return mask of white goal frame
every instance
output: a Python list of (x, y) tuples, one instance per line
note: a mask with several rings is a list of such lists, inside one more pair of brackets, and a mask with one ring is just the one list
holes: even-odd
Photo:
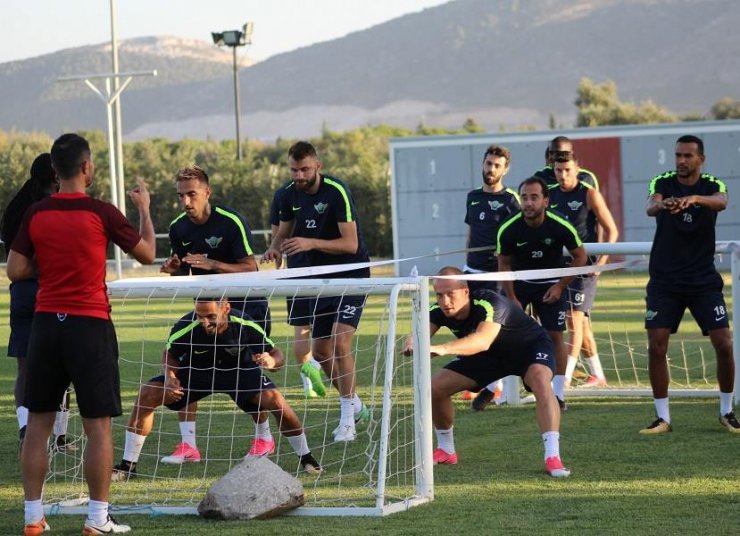
[[(397, 278), (286, 280), (276, 281), (268, 277), (269, 287), (253, 274), (220, 274), (216, 275), (181, 277), (154, 277), (123, 279), (107, 283), (109, 295), (114, 298), (194, 298), (202, 295), (217, 296), (260, 294), (272, 297), (337, 296), (346, 293), (389, 296), (387, 331), (377, 335), (386, 339), (385, 364), (379, 446), (374, 494), (375, 506), (304, 506), (291, 511), (286, 515), (309, 516), (383, 516), (407, 510), (411, 508), (434, 500), (433, 460), (433, 431), (431, 405), (431, 377), (429, 321), (429, 279), (424, 277)], [(395, 332), (399, 296), (403, 293), (410, 295), (412, 304), (411, 319), (414, 353), (412, 358), (414, 411), (414, 437), (413, 441), (414, 495), (401, 500), (388, 500), (386, 493), (387, 461), (391, 423), (393, 372), (397, 337), (406, 335)], [(111, 504), (111, 510), (118, 515), (123, 514), (157, 515), (161, 514), (182, 515), (198, 515), (196, 506), (140, 505), (123, 505)], [(83, 514), (87, 512), (85, 496), (44, 505), (46, 514)]]

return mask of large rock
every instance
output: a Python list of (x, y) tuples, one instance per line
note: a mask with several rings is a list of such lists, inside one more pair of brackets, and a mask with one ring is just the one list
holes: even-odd
[(199, 514), (205, 518), (230, 520), (263, 519), (273, 517), (303, 505), (305, 501), (303, 487), (298, 479), (284, 471), (266, 457), (250, 457), (235, 467), (212, 485), (198, 507)]

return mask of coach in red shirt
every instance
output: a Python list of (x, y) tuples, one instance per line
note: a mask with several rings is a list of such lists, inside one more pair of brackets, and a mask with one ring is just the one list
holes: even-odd
[(107, 247), (111, 241), (142, 263), (153, 263), (155, 255), (155, 237), (149, 209), (150, 201), (149, 192), (142, 181), (129, 195), (140, 215), (140, 231), (136, 231), (124, 216), (111, 204), (90, 197), (85, 192), (92, 182), (95, 170), (88, 141), (75, 134), (64, 134), (55, 141), (51, 150), (52, 165), (60, 181), (60, 192), (33, 205), (28, 209), (9, 253), (7, 271), (10, 281), (28, 278), (38, 271), (39, 288), (27, 359), (29, 374), (24, 396), (29, 412), (28, 425), (21, 460), (25, 499), (25, 535), (36, 534), (49, 529), (43, 516), (42, 489), (48, 466), (46, 446), (62, 396), (69, 383), (73, 384), (88, 443), (84, 461), (84, 471), (90, 494), (89, 511), (82, 534), (97, 534), (111, 532), (128, 532), (129, 527), (115, 523), (108, 515), (108, 499), (113, 457), (111, 418), (121, 414), (117, 340), (111, 318), (105, 282)]

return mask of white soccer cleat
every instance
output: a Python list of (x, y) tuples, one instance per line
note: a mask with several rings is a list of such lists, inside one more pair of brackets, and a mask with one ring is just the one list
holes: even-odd
[(341, 424), (340, 422), (339, 428), (335, 429), (334, 436), (334, 442), (345, 442), (354, 441), (356, 438), (356, 430), (354, 424)]

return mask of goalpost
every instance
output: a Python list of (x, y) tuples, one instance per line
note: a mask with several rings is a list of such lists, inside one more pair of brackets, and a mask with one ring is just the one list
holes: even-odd
[[(431, 277), (377, 278), (358, 280), (323, 279), (320, 273), (311, 280), (283, 280), (279, 272), (189, 277), (164, 277), (118, 280), (109, 284), (114, 320), (119, 338), (124, 416), (114, 420), (115, 460), (121, 459), (124, 430), (139, 386), (160, 372), (160, 355), (172, 323), (192, 308), (192, 298), (201, 294), (267, 296), (270, 300), (273, 324), (272, 340), (285, 352), (286, 365), (281, 371), (266, 374), (277, 384), (303, 422), (312, 452), (326, 470), (318, 478), (299, 473), (295, 455), (270, 421), (278, 447), (271, 459), (302, 480), (307, 504), (293, 513), (299, 515), (385, 515), (433, 500), (432, 439), (428, 313)], [(242, 460), (253, 434), (252, 421), (223, 394), (202, 400), (197, 413), (198, 442), (204, 461), (182, 466), (161, 465), (160, 460), (180, 442), (176, 412), (160, 407), (155, 414), (155, 427), (148, 438), (138, 466), (139, 479), (112, 485), (111, 500), (116, 512), (193, 514), (210, 484)], [(286, 324), (285, 296), (331, 296), (345, 293), (369, 295), (354, 345), (359, 395), (373, 413), (367, 428), (358, 428), (358, 438), (349, 444), (333, 443), (331, 431), (339, 420), (338, 395), (326, 380), (327, 398), (305, 399), (291, 347), (293, 332)], [(602, 272), (592, 316), (601, 360), (609, 382), (608, 388), (569, 390), (567, 396), (651, 396), (647, 367), (647, 341), (643, 325), (649, 243), (585, 244), (588, 254), (606, 253), (626, 258), (627, 269)], [(670, 344), (671, 396), (717, 396), (714, 352), (688, 314)], [(84, 513), (85, 491), (80, 450), (53, 453), (45, 493), (47, 513)], [(716, 250), (726, 268), (727, 255), (731, 262), (730, 288), (724, 291), (729, 306), (740, 303), (740, 242), (718, 242)], [(78, 415), (72, 417), (69, 434), (81, 448), (85, 446)], [(411, 333), (415, 341), (415, 356), (406, 358), (401, 351), (406, 334)], [(415, 259), (397, 259), (372, 265), (395, 264), (407, 272)], [(510, 382), (508, 403), (518, 402), (519, 382)], [(736, 403), (740, 397), (740, 366), (736, 366)], [(736, 365), (740, 357), (740, 339), (733, 337)], [(732, 330), (737, 334), (740, 317), (732, 315)], [(435, 368), (448, 360), (434, 360)]]
[[(280, 371), (266, 372), (302, 420), (310, 449), (325, 470), (317, 477), (300, 472), (298, 459), (270, 417), (270, 425), (277, 447), (270, 459), (302, 481), (306, 503), (294, 515), (326, 515), (383, 516), (433, 500), (432, 439), (428, 313), (429, 301), (427, 278), (396, 278), (289, 280), (264, 279), (286, 271), (191, 277), (160, 277), (118, 280), (109, 284), (114, 320), (118, 334), (124, 415), (114, 420), (115, 462), (121, 459), (125, 427), (140, 385), (159, 373), (162, 350), (172, 324), (192, 308), (194, 296), (265, 296), (270, 299), (273, 328), (271, 338), (284, 352), (286, 365)], [(111, 502), (114, 513), (197, 514), (197, 506), (211, 484), (244, 458), (254, 434), (254, 422), (225, 395), (214, 395), (200, 401), (197, 414), (197, 440), (203, 461), (180, 466), (164, 465), (159, 461), (180, 442), (176, 412), (160, 406), (155, 412), (155, 422), (138, 463), (136, 479), (111, 484)], [(291, 348), (293, 330), (287, 326), (285, 297), (317, 296), (330, 297), (349, 293), (367, 295), (367, 302), (354, 341), (358, 393), (372, 414), (368, 425), (358, 428), (357, 440), (349, 443), (333, 443), (332, 431), (339, 419), (339, 396), (324, 375), (327, 397), (306, 399)], [(54, 453), (45, 491), (47, 513), (85, 513), (86, 489), (81, 468), (83, 447), (76, 452)], [(408, 333), (416, 339), (414, 356), (404, 356), (401, 349)]]

